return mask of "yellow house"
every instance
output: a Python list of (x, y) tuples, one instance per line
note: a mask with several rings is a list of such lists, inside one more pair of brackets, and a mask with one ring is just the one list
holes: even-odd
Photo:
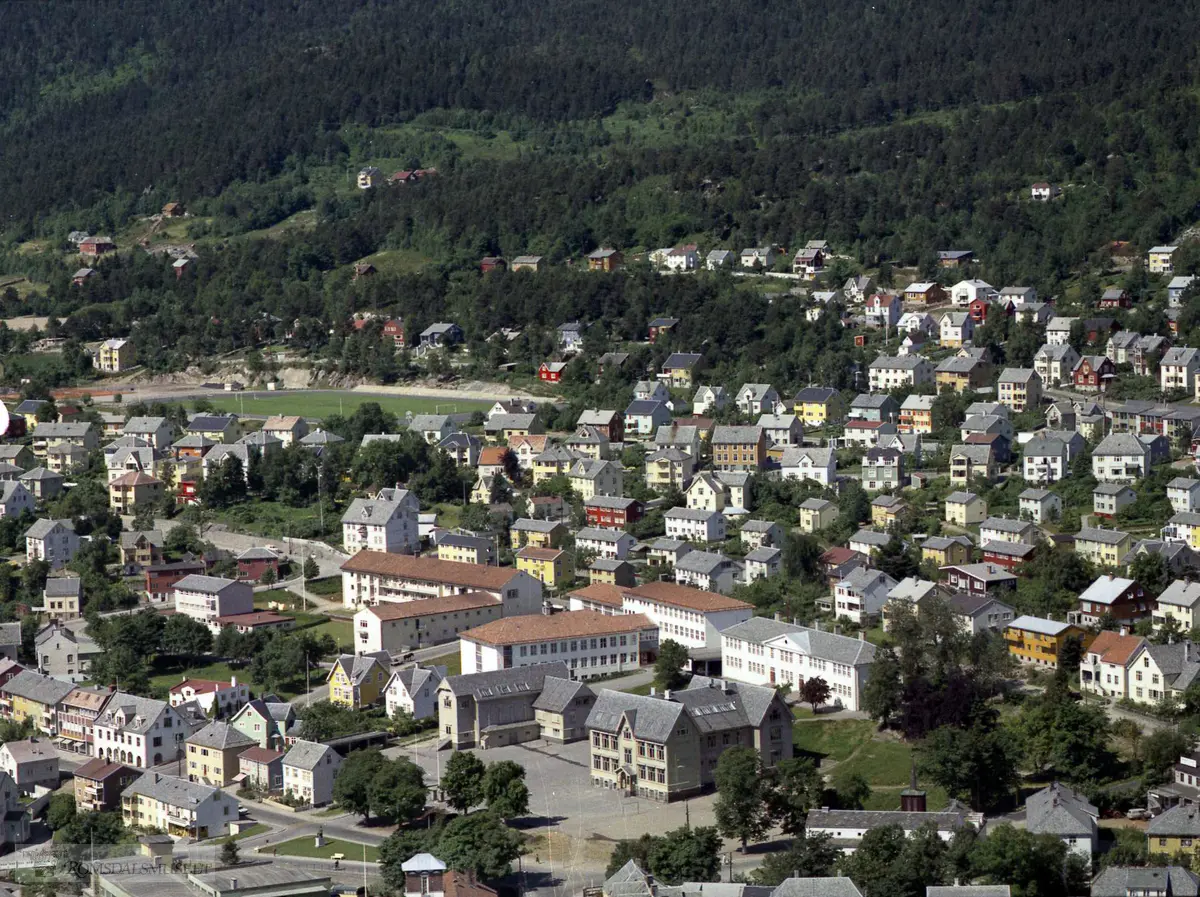
[(387, 650), (359, 655), (340, 655), (327, 677), (330, 702), (342, 706), (359, 709), (376, 704), (382, 699), (385, 685), (390, 675), (390, 655)]
[(228, 786), (240, 772), (239, 755), (244, 751), (259, 744), (257, 740), (224, 722), (216, 721), (194, 733), (186, 741), (187, 777), (189, 781), (220, 787)]
[(1181, 803), (1153, 818), (1147, 825), (1147, 848), (1149, 854), (1162, 854), (1172, 857), (1179, 853), (1183, 853), (1194, 856), (1200, 843), (1200, 813), (1194, 804)]
[(806, 429), (823, 426), (827, 422), (841, 417), (843, 406), (840, 394), (836, 389), (824, 387), (807, 387), (799, 391), (793, 400), (793, 413), (802, 420)]
[(163, 495), (164, 484), (158, 478), (137, 471), (132, 471), (115, 479), (109, 483), (110, 508), (116, 513), (122, 515), (135, 514), (138, 507), (157, 500)]
[(522, 518), (513, 522), (510, 528), (510, 547), (514, 550), (527, 546), (541, 548), (558, 548), (563, 544), (568, 532), (566, 526), (560, 522), (537, 519)]
[(658, 490), (663, 490), (673, 487), (683, 489), (691, 478), (694, 470), (694, 460), (690, 454), (675, 446), (667, 446), (646, 456), (645, 461), (645, 482), (648, 487)]
[(1180, 512), (1170, 518), (1169, 523), (1175, 530), (1175, 535), (1184, 540), (1194, 550), (1200, 550), (1200, 513), (1192, 512)]
[(871, 504), (872, 525), (885, 528), (896, 523), (901, 515), (909, 508), (902, 499), (894, 496), (882, 495), (874, 499)]
[(555, 476), (567, 474), (576, 459), (574, 454), (563, 445), (548, 445), (546, 449), (533, 458), (533, 481), (535, 485)]
[(839, 510), (836, 504), (829, 500), (817, 498), (808, 498), (799, 507), (799, 526), (803, 533), (814, 533), (833, 523), (839, 515)]
[(98, 363), (99, 370), (108, 373), (119, 373), (127, 370), (136, 364), (136, 354), (132, 343), (126, 339), (109, 339), (102, 343), (99, 350)]
[(527, 546), (516, 553), (516, 563), (517, 569), (534, 577), (548, 587), (554, 588), (567, 577), (566, 564), (566, 552), (561, 549), (531, 547)]
[(1116, 567), (1123, 564), (1134, 543), (1133, 537), (1129, 534), (1117, 530), (1098, 528), (1083, 528), (1075, 536), (1075, 552), (1100, 567)]
[(930, 560), (939, 567), (965, 564), (970, 562), (971, 558), (972, 544), (969, 538), (965, 536), (934, 536), (927, 539), (921, 544), (922, 554), (922, 560)]
[(1147, 267), (1150, 274), (1161, 274), (1172, 273), (1173, 269), (1172, 257), (1177, 250), (1178, 246), (1155, 246), (1148, 251), (1147, 260)]
[(596, 558), (589, 568), (589, 578), (592, 585), (606, 585), (618, 587), (635, 587), (637, 583), (636, 573), (632, 565), (626, 561), (609, 558)]
[(987, 502), (973, 492), (955, 491), (946, 496), (944, 504), (944, 521), (963, 527), (980, 523), (988, 517)]
[(66, 683), (33, 671), (26, 670), (19, 673), (7, 682), (0, 691), (11, 707), (11, 718), (14, 722), (22, 723), (28, 720), (38, 731), (49, 734), (56, 733), (56, 707), (74, 687), (71, 683)]
[(1085, 650), (1095, 637), (1077, 625), (1024, 615), (1014, 620), (1005, 630), (1004, 637), (1010, 653), (1019, 661), (1057, 669), (1059, 655), (1067, 638), (1079, 638)]

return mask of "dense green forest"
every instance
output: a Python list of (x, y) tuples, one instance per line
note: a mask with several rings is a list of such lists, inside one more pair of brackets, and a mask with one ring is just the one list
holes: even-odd
[[(498, 326), (556, 323), (545, 315), (603, 320), (613, 336), (635, 337), (646, 316), (666, 311), (708, 315), (739, 326), (704, 329), (697, 337), (774, 355), (761, 333), (788, 333), (786, 314), (724, 283), (673, 284), (639, 275), (594, 288), (567, 277), (539, 287), (483, 284), (472, 270), (482, 254), (538, 252), (558, 264), (604, 244), (634, 251), (694, 240), (709, 248), (825, 239), (864, 267), (889, 262), (932, 272), (936, 249), (971, 247), (991, 283), (1029, 283), (1051, 296), (1098, 258), (1108, 240), (1129, 239), (1140, 249), (1176, 237), (1195, 221), (1200, 200), (1196, 31), (1200, 3), (1130, 7), (1124, 3), (865, 0), (803, 9), (779, 0), (733, 6), (713, 0), (620, 5), (603, 12), (573, 0), (499, 0), (422, 5), (362, 0), (216, 0), (198, 17), (194, 3), (96, 1), (83, 18), (64, 2), (0, 4), (0, 209), (0, 272), (49, 286), (2, 297), (0, 312), (70, 315), (64, 333), (91, 340), (140, 325), (143, 360), (158, 369), (290, 332), (308, 346), (343, 355), (343, 318), (358, 308), (403, 315), (411, 331), (453, 313), (478, 340)], [(65, 237), (72, 230), (130, 235), (137, 221), (177, 199), (192, 211), (184, 237), (199, 242), (200, 260), (178, 283), (167, 260), (134, 255), (102, 262), (102, 277), (72, 289)], [(347, 183), (358, 166), (436, 167), (439, 174), (411, 187), (358, 192)], [(382, 250), (421, 260), (422, 273), (387, 270), (369, 283), (350, 283), (349, 265)], [(1030, 203), (1026, 188), (1039, 179), (1065, 185), (1054, 203)], [(305, 223), (247, 239), (307, 209)]]

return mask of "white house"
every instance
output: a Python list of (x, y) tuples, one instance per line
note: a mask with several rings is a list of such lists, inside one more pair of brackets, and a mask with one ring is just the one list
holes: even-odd
[(43, 561), (48, 563), (52, 571), (65, 567), (71, 560), (79, 549), (80, 541), (71, 520), (55, 520), (42, 518), (34, 522), (26, 532), (26, 562)]
[(416, 664), (401, 670), (394, 671), (385, 686), (384, 690), (386, 711), (389, 717), (393, 717), (402, 712), (417, 720), (425, 719), (437, 716), (437, 687), (446, 675), (446, 666), (423, 667)]
[(1200, 511), (1200, 480), (1189, 478), (1177, 477), (1168, 482), (1166, 490), (1168, 500), (1174, 512), (1179, 513), (1191, 513)]
[(593, 551), (598, 558), (625, 559), (637, 541), (628, 533), (622, 531), (592, 527), (586, 527), (581, 529), (576, 533), (575, 544), (577, 551)]
[(38, 737), (31, 737), (25, 739), (10, 741), (0, 745), (0, 771), (12, 778), (22, 794), (31, 794), (37, 789), (57, 789), (59, 785), (60, 767), (58, 754), (52, 742)]
[(837, 583), (834, 589), (833, 600), (833, 612), (837, 618), (844, 617), (860, 625), (869, 626), (879, 619), (883, 608), (887, 602), (889, 593), (897, 586), (897, 582), (887, 574), (870, 568), (858, 568)]
[(801, 480), (811, 480), (824, 485), (832, 485), (836, 479), (836, 457), (834, 449), (804, 446), (793, 446), (784, 450), (780, 464), (782, 477)]
[(222, 617), (253, 612), (253, 588), (250, 583), (192, 573), (175, 583), (175, 608), (177, 612), (205, 624), (214, 634), (219, 632), (221, 627), (215, 620)]
[(868, 321), (873, 322), (880, 327), (895, 328), (903, 312), (903, 298), (897, 295), (877, 293), (869, 295), (865, 302), (864, 313)]
[(829, 685), (835, 702), (845, 709), (855, 711), (861, 709), (861, 694), (875, 657), (876, 647), (862, 638), (853, 638), (760, 616), (725, 628), (721, 633), (722, 674), (729, 678), (757, 685), (791, 685), (795, 692), (807, 679), (820, 678)]
[(789, 446), (799, 444), (803, 437), (803, 426), (797, 417), (793, 414), (762, 414), (756, 425), (764, 430), (768, 442), (774, 445)]
[(1090, 867), (1093, 854), (1099, 851), (1098, 821), (1099, 811), (1082, 796), (1056, 781), (1027, 798), (1025, 806), (1026, 829), (1034, 835), (1052, 835), (1063, 842), (1069, 852), (1077, 855)]
[(1080, 319), (1076, 317), (1053, 316), (1046, 326), (1046, 342), (1050, 345), (1065, 345), (1069, 343), (1071, 331), (1074, 323)]
[(696, 508), (673, 508), (664, 514), (665, 532), (666, 537), (684, 541), (703, 542), (722, 542), (726, 536), (725, 516), (717, 510), (707, 510)]
[(20, 481), (0, 481), (0, 517), (18, 517), (26, 511), (32, 512), (36, 504), (36, 498)]
[(344, 550), (351, 554), (367, 549), (392, 553), (412, 553), (420, 544), (418, 525), (419, 501), (415, 494), (405, 489), (388, 490), (387, 496), (370, 499), (359, 498), (352, 501), (342, 518)]
[(952, 304), (957, 307), (966, 308), (974, 300), (990, 301), (996, 294), (996, 290), (989, 284), (981, 280), (974, 279), (960, 281), (951, 288), (950, 293)]
[(1150, 452), (1146, 445), (1134, 435), (1129, 433), (1110, 433), (1094, 449), (1092, 458), (1093, 474), (1100, 482), (1123, 483), (1134, 483), (1148, 475), (1150, 468)]
[(138, 768), (146, 768), (179, 759), (182, 755), (184, 741), (190, 732), (183, 716), (166, 702), (119, 692), (114, 693), (94, 722), (93, 753), (96, 757)]
[(780, 404), (780, 397), (777, 391), (769, 384), (755, 383), (747, 383), (740, 388), (735, 397), (735, 403), (741, 413), (747, 416), (751, 416), (774, 413), (776, 406)]
[(934, 367), (930, 361), (918, 355), (904, 356), (879, 356), (868, 367), (868, 384), (871, 391), (889, 391), (907, 386), (913, 387), (934, 382)]
[(942, 347), (951, 347), (956, 348), (973, 339), (974, 333), (974, 321), (967, 312), (948, 312), (941, 317), (939, 324), (939, 342)]
[(1034, 369), (1039, 375), (1044, 383), (1050, 386), (1070, 381), (1074, 370), (1080, 359), (1079, 355), (1072, 346), (1066, 343), (1059, 345), (1047, 343), (1039, 349), (1034, 358)]
[(699, 386), (693, 398), (693, 414), (702, 415), (722, 410), (728, 404), (729, 398), (727, 390), (722, 386)]
[(1061, 515), (1062, 509), (1062, 501), (1058, 495), (1048, 490), (1032, 488), (1025, 489), (1018, 497), (1019, 503), (1019, 515), (1021, 519), (1040, 524)]
[(1184, 390), (1191, 394), (1194, 390), (1197, 371), (1200, 371), (1200, 350), (1186, 347), (1174, 347), (1167, 350), (1162, 357), (1159, 367), (1161, 389), (1165, 392), (1172, 390)]
[(634, 401), (647, 401), (667, 403), (670, 399), (670, 392), (666, 385), (658, 380), (637, 381), (634, 387)]
[(342, 763), (342, 758), (331, 746), (298, 739), (289, 749), (282, 760), (284, 779), (284, 793), (310, 806), (322, 806), (332, 801), (333, 782)]
[(690, 551), (674, 563), (675, 583), (700, 590), (724, 595), (732, 591), (735, 585), (744, 579), (745, 569), (739, 562), (735, 562), (720, 552)]
[(1068, 474), (1070, 465), (1069, 452), (1066, 444), (1063, 440), (1038, 434), (1023, 447), (1022, 467), (1024, 479), (1029, 483), (1048, 484), (1064, 479)]
[(980, 524), (979, 536), (980, 544), (991, 542), (1003, 542), (1017, 544), (1035, 544), (1038, 538), (1036, 526), (1032, 522), (1021, 520), (1015, 520), (1003, 517), (989, 517)]

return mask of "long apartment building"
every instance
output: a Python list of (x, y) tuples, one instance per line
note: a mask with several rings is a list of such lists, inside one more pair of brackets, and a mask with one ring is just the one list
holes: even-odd
[(660, 639), (670, 639), (683, 645), (694, 652), (707, 648), (718, 652), (720, 648), (720, 633), (726, 628), (749, 619), (753, 614), (753, 606), (745, 602), (719, 594), (673, 583), (658, 581), (622, 590), (622, 604), (625, 614), (643, 614), (658, 628)]
[(567, 664), (576, 680), (627, 672), (653, 662), (658, 649), (658, 627), (643, 614), (610, 615), (594, 610), (575, 610), (550, 615), (540, 614), (502, 618), (462, 633), (459, 642), (462, 673), (488, 672), (556, 661)]
[(514, 568), (486, 566), (367, 550), (362, 550), (341, 565), (344, 607), (354, 609), (384, 603), (399, 603), (480, 592), (489, 594), (501, 602), (504, 615), (540, 613), (542, 606), (542, 584), (535, 578)]

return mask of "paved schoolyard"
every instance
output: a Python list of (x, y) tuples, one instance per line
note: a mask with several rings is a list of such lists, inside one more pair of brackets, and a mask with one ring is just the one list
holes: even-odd
[[(660, 833), (683, 825), (690, 814), (691, 824), (711, 824), (713, 795), (706, 795), (683, 802), (664, 804), (590, 785), (589, 743), (581, 741), (563, 745), (539, 740), (523, 744), (475, 751), (485, 763), (507, 760), (515, 761), (527, 769), (526, 781), (530, 791), (531, 832), (546, 828), (556, 828), (580, 838), (619, 839), (637, 836), (646, 831)], [(388, 756), (411, 758), (425, 769), (429, 783), (437, 781), (440, 767), (453, 755), (450, 751), (435, 752), (431, 741), (419, 745), (389, 749)]]

